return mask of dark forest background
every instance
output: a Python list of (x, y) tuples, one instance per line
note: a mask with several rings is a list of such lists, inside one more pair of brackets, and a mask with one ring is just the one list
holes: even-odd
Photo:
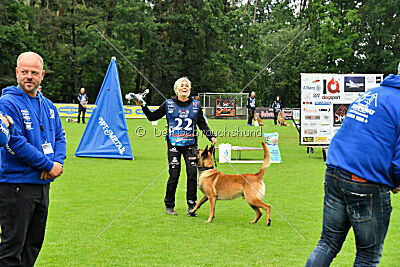
[[(400, 59), (400, 0), (379, 1), (375, 0), (354, 1), (320, 0), (263, 0), (230, 1), (226, 0), (195, 0), (191, 1), (173, 0), (166, 1), (96, 0), (1, 0), (0, 5), (0, 87), (16, 84), (15, 73), (16, 59), (19, 53), (30, 50), (40, 53), (45, 61), (46, 76), (42, 84), (46, 96), (55, 102), (73, 102), (80, 87), (85, 87), (92, 103), (95, 101), (112, 55), (117, 57), (122, 93), (139, 92), (150, 86), (99, 34), (98, 30), (107, 38), (167, 97), (173, 96), (173, 81), (182, 76), (187, 76), (192, 82), (192, 92), (239, 92), (276, 56), (272, 64), (244, 92), (256, 91), (259, 106), (269, 106), (278, 93), (287, 107), (298, 106), (300, 93), (300, 73), (395, 73)], [(156, 91), (152, 89), (151, 104), (158, 105), (164, 100)], [(288, 43), (287, 49), (277, 55)], [(298, 38), (289, 43), (298, 34)]]

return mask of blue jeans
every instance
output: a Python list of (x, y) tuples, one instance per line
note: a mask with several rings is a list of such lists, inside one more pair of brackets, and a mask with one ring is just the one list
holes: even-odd
[(352, 227), (355, 235), (356, 247), (357, 252), (355, 257), (354, 266), (378, 266), (382, 253), (384, 241), (389, 225), (391, 210), (390, 188), (386, 186), (367, 182), (363, 182), (353, 181), (350, 173), (340, 170), (331, 168), (327, 168), (325, 175), (325, 193), (323, 211), (323, 224), (321, 237), (316, 247), (307, 260), (306, 266), (329, 266), (340, 250), (350, 228)]

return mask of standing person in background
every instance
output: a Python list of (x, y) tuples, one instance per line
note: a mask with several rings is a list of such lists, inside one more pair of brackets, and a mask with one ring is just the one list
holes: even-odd
[(41, 249), (44, 239), (49, 203), (49, 184), (63, 173), (63, 164), (66, 157), (66, 142), (65, 135), (57, 109), (51, 101), (38, 92), (38, 88), (44, 76), (43, 63), (41, 56), (33, 52), (26, 52), (18, 55), (16, 73), (18, 86), (11, 86), (3, 89), (0, 101), (0, 110), (10, 116), (14, 123), (14, 129), (7, 146), (1, 148), (0, 203), (0, 218), (1, 232), (0, 255), (0, 266), (33, 266)]
[(253, 91), (252, 91), (250, 96), (247, 100), (247, 102), (246, 106), (248, 110), (248, 121), (247, 125), (249, 126), (253, 126), (252, 123), (254, 117), (256, 106), (255, 92)]
[(275, 99), (272, 105), (273, 110), (274, 114), (274, 123), (276, 127), (277, 124), (277, 120), (279, 112), (281, 112), (282, 108), (281, 100), (280, 99), (279, 94)]
[(85, 124), (85, 118), (86, 106), (88, 102), (88, 98), (86, 94), (85, 93), (85, 88), (82, 87), (80, 90), (80, 92), (77, 97), (79, 102), (78, 121), (76, 122), (80, 123), (80, 117), (82, 111), (82, 123)]

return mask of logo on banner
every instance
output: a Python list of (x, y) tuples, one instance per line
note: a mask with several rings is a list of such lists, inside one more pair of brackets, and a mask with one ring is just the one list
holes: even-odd
[(317, 101), (316, 100), (315, 105), (331, 105), (332, 102), (328, 101)]
[(314, 142), (314, 137), (303, 137), (303, 142), (306, 143), (310, 143)]
[(315, 122), (305, 122), (304, 121), (303, 126), (309, 126), (313, 127), (317, 126), (317, 123)]
[(317, 109), (315, 108), (303, 108), (304, 113), (316, 113), (317, 111)]
[(336, 94), (340, 92), (340, 89), (339, 82), (333, 78), (327, 83), (327, 80), (324, 79), (323, 82), (323, 94), (322, 99), (334, 100), (335, 99), (340, 99), (340, 96), (338, 95), (333, 96), (331, 95), (325, 95), (329, 92), (331, 94)]
[(302, 103), (305, 105), (312, 105), (313, 103), (314, 102), (309, 102), (307, 101)]
[(303, 85), (303, 90), (309, 90), (320, 91), (321, 89), (322, 88), (318, 85), (314, 86), (305, 85), (304, 87)]
[(324, 80), (324, 94), (326, 94), (326, 88), (330, 94), (335, 94), (340, 92), (339, 84), (340, 83), (333, 78), (326, 84), (326, 80)]
[(331, 130), (329, 129), (321, 129), (320, 131), (319, 129), (319, 134), (324, 136), (328, 136), (331, 135)]
[(366, 79), (366, 83), (372, 84), (376, 84), (376, 77), (371, 76), (367, 76)]
[(313, 135), (317, 134), (317, 129), (304, 129), (304, 134)]
[(329, 120), (330, 118), (330, 116), (328, 115), (323, 115), (323, 119), (325, 120)]
[(318, 110), (321, 112), (330, 112), (330, 108), (322, 108)]
[(327, 137), (315, 137), (315, 142), (327, 142)]
[(341, 126), (346, 116), (350, 104), (334, 104), (333, 106), (334, 116), (334, 120), (333, 125), (336, 126)]
[(310, 116), (305, 116), (305, 120), (320, 120), (320, 115), (308, 115)]
[(345, 92), (365, 92), (365, 77), (344, 77), (345, 86), (344, 91)]

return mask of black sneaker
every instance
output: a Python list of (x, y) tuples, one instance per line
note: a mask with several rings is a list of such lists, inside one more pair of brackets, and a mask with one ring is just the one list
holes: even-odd
[(165, 211), (168, 215), (177, 215), (177, 214), (174, 209), (175, 208), (166, 208)]
[(194, 207), (189, 207), (188, 210), (187, 215), (191, 217), (197, 217), (197, 213), (196, 212), (192, 213), (189, 212), (195, 207), (193, 206)]

